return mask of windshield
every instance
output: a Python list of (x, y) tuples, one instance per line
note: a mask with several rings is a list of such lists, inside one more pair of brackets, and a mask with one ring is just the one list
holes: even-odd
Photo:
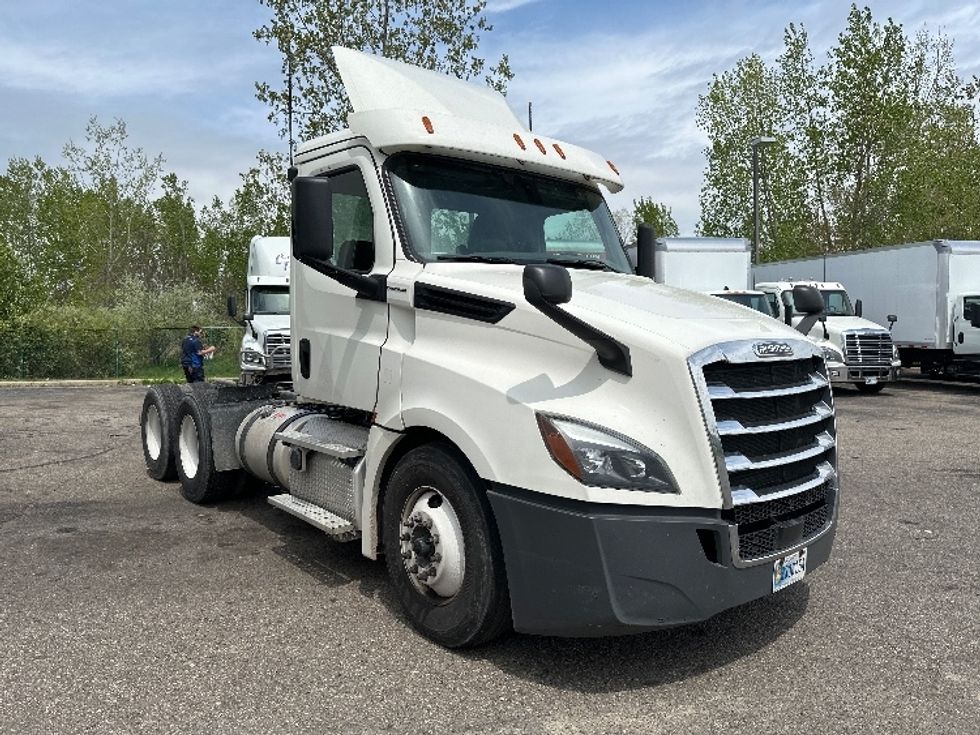
[(413, 253), (422, 261), (473, 261), (527, 263), (562, 263), (572, 267), (603, 269), (633, 273), (605, 202), (596, 190), (574, 183), (504, 168), (438, 157), (404, 154), (390, 158), (388, 171)]
[(289, 291), (288, 287), (254, 287), (251, 292), (251, 314), (270, 314), (289, 315)]
[(821, 290), (825, 305), (825, 312), (827, 316), (852, 316), (854, 315), (849, 298), (846, 292), (841, 290)]
[[(854, 314), (849, 298), (846, 292), (842, 290), (827, 290), (821, 289), (820, 292), (823, 297), (825, 306), (825, 315), (829, 317), (836, 316), (854, 316)], [(782, 297), (784, 304), (793, 311), (791, 313), (795, 316), (800, 316), (803, 314), (796, 310), (793, 298), (793, 293), (790, 289), (782, 293)]]
[(714, 294), (725, 300), (743, 305), (760, 312), (768, 316), (773, 316), (766, 294), (725, 293)]

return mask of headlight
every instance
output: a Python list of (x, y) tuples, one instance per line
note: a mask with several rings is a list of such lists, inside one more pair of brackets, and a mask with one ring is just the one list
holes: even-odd
[(892, 358), (895, 362), (900, 360), (900, 355), (899, 350), (897, 346), (893, 345), (892, 350)]
[(569, 419), (537, 414), (537, 421), (546, 446), (555, 462), (579, 481), (588, 486), (674, 493), (679, 492), (676, 482), (663, 461), (650, 449), (628, 438), (605, 429)]
[(821, 345), (822, 350), (825, 361), (828, 362), (844, 363), (844, 358), (842, 353), (835, 348), (827, 345)]
[(242, 354), (242, 361), (245, 363), (255, 365), (261, 365), (265, 363), (265, 358), (263, 354), (252, 350), (245, 350)]

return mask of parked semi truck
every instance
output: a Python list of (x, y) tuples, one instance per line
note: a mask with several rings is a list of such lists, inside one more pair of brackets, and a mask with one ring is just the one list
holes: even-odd
[(879, 393), (887, 383), (899, 379), (901, 363), (889, 331), (878, 324), (862, 317), (861, 302), (853, 304), (843, 283), (831, 281), (809, 280), (798, 275), (800, 260), (760, 264), (753, 267), (756, 289), (767, 294), (774, 316), (788, 324), (797, 324), (805, 317), (794, 305), (793, 290), (802, 284), (818, 289), (825, 301), (825, 311), (823, 317), (815, 323), (809, 333), (810, 338), (820, 341), (832, 383), (851, 383), (863, 393)]
[(892, 322), (891, 337), (899, 352), (903, 367), (920, 366), (923, 372), (939, 373), (976, 372), (980, 369), (980, 241), (934, 240), (787, 262), (779, 270), (799, 277), (838, 281), (860, 300), (862, 312), (875, 322)]
[[(247, 385), (272, 381), (289, 382), (291, 372), (289, 290), (290, 237), (253, 236), (249, 244), (247, 271), (245, 312), (240, 323), (245, 327), (240, 350), (240, 384)], [(228, 296), (228, 314), (237, 320), (237, 303), (235, 297)]]
[[(600, 155), (524, 128), (498, 92), (396, 62), (337, 47), (333, 52), (353, 108), (346, 129), (300, 145), (292, 171), (291, 329), (294, 391), (265, 386), (150, 387), (141, 419), (145, 460), (153, 478), (179, 477), (183, 496), (196, 504), (217, 501), (249, 473), (278, 488), (268, 502), (383, 561), (406, 616), (421, 633), (448, 647), (470, 646), (489, 640), (509, 627), (528, 633), (587, 636), (632, 632), (695, 621), (783, 589), (827, 560), (834, 539), (839, 502), (834, 405), (822, 354), (811, 342), (772, 318), (696, 293), (664, 286), (633, 272), (600, 191), (623, 187), (617, 168)], [(801, 288), (796, 302), (814, 312), (823, 308), (819, 295)], [(652, 261), (652, 242), (644, 242), (641, 264)], [(574, 243), (562, 236), (571, 221), (577, 226)]]

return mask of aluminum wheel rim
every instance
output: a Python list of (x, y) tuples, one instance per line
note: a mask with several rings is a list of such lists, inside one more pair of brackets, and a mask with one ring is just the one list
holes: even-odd
[(155, 462), (160, 456), (162, 448), (162, 424), (159, 412), (156, 406), (152, 405), (147, 409), (144, 428), (145, 430), (145, 443), (148, 456)]
[(414, 587), (422, 593), (446, 600), (456, 595), (461, 589), (465, 572), (465, 550), (461, 526), (457, 515), (446, 497), (431, 487), (425, 486), (417, 489), (404, 505), (400, 525), (400, 552), (404, 568)]
[(180, 461), (184, 476), (192, 480), (196, 475), (199, 465), (199, 437), (196, 424), (192, 416), (186, 414), (181, 423), (179, 445)]

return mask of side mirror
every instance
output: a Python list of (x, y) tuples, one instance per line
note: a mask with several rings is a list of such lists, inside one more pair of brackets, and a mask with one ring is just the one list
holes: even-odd
[(645, 224), (639, 224), (637, 231), (637, 244), (636, 267), (635, 271), (637, 275), (653, 279), (655, 276), (655, 242), (656, 236), (652, 226)]
[(889, 314), (888, 316), (887, 314), (887, 320), (890, 324), (894, 324), (898, 321), (898, 317), (897, 316), (893, 314)]
[(228, 316), (233, 319), (236, 319), (237, 315), (237, 298), (233, 295), (228, 295), (226, 302)]
[(823, 298), (818, 289), (811, 286), (802, 285), (798, 285), (793, 287), (793, 299), (796, 311), (806, 315), (816, 315), (821, 314), (825, 311), (825, 306)]
[(544, 303), (554, 305), (566, 303), (572, 298), (572, 281), (567, 269), (557, 265), (532, 265), (525, 265), (523, 273), (523, 287), (526, 300), (533, 305)]
[(855, 314), (858, 318), (863, 316), (863, 304), (861, 299), (857, 299), (854, 305)]
[(323, 261), (329, 261), (333, 254), (332, 202), (330, 181), (322, 177), (296, 177), (292, 183), (292, 240), (293, 254), (300, 260), (307, 258)]

